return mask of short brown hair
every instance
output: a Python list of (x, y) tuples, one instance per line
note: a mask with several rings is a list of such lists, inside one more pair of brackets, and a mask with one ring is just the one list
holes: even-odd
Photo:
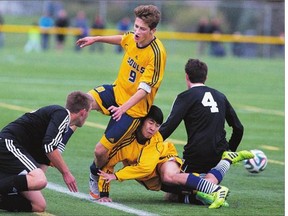
[(156, 6), (152, 5), (140, 5), (134, 9), (134, 13), (136, 17), (141, 19), (148, 25), (150, 29), (152, 29), (156, 28), (160, 20), (161, 13)]
[(66, 104), (66, 108), (72, 113), (77, 113), (83, 109), (84, 109), (87, 111), (89, 111), (91, 107), (92, 102), (92, 98), (86, 93), (84, 93), (80, 91), (73, 91), (75, 92), (71, 92), (67, 97)]
[(203, 62), (197, 59), (189, 59), (185, 66), (185, 71), (189, 78), (190, 82), (195, 83), (205, 83), (207, 77), (208, 69), (207, 65)]

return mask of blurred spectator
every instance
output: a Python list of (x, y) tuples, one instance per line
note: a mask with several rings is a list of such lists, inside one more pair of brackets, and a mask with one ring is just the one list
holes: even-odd
[(40, 38), (40, 30), (37, 24), (38, 23), (33, 23), (30, 30), (28, 32), (28, 39), (24, 47), (24, 51), (28, 53), (34, 50), (34, 51), (39, 52), (41, 51)]
[[(285, 57), (285, 45), (283, 44), (277, 44), (275, 45), (269, 45), (271, 46), (270, 50), (271, 48), (271, 57), (281, 57), (279, 58)], [(285, 42), (285, 34), (284, 32), (280, 32), (279, 34), (279, 38), (284, 44)]]
[(41, 47), (44, 51), (49, 49), (50, 36), (49, 31), (54, 25), (54, 21), (52, 17), (51, 17), (49, 13), (45, 12), (44, 12), (43, 16), (40, 17), (39, 21), (39, 25), (41, 29)]
[(56, 34), (56, 48), (59, 50), (63, 50), (66, 37), (67, 30), (63, 28), (67, 28), (69, 25), (69, 18), (67, 16), (67, 12), (63, 9), (58, 12), (58, 15), (55, 22), (55, 27), (60, 28), (62, 28), (63, 29), (58, 29), (58, 31), (62, 31)]
[(232, 55), (238, 57), (243, 57), (244, 55), (245, 48), (243, 43), (239, 42), (236, 41), (241, 37), (241, 33), (237, 31), (237, 32), (234, 33), (234, 38), (235, 42), (233, 42), (231, 47), (232, 51)]
[[(78, 28), (79, 28), (80, 32), (77, 36), (76, 34), (75, 40), (77, 41), (81, 38), (85, 37), (89, 35), (89, 28), (88, 21), (86, 17), (86, 13), (85, 12), (81, 10), (82, 11), (78, 11), (76, 16), (73, 21), (73, 27)], [(80, 51), (81, 48), (75, 44), (75, 49), (76, 51)]]
[[(197, 33), (204, 34), (209, 34), (210, 32), (209, 33), (210, 28), (209, 23), (209, 19), (205, 17), (204, 17), (200, 19), (198, 23), (197, 29)], [(207, 43), (206, 41), (199, 41), (198, 46), (197, 53), (198, 55), (202, 55), (204, 54), (206, 49)]]
[(213, 39), (214, 39), (210, 44), (210, 55), (220, 57), (222, 57), (226, 55), (226, 52), (222, 42), (218, 41), (217, 42), (217, 37), (218, 38), (221, 36), (222, 32), (220, 24), (220, 20), (217, 18), (215, 18), (211, 20), (210, 28), (209, 33), (213, 34)]
[[(92, 23), (91, 29), (94, 30), (101, 30), (105, 29), (105, 25), (104, 21), (101, 16), (97, 15), (96, 15)], [(104, 51), (104, 47), (103, 43), (95, 43), (90, 46), (90, 51), (93, 52), (97, 49), (101, 52), (102, 52)], [(97, 35), (102, 35), (101, 33), (97, 33)]]
[(62, 8), (63, 10), (63, 2), (62, 2), (58, 0), (47, 0), (43, 1), (44, 10), (47, 11), (48, 15), (49, 13), (51, 17), (57, 17), (58, 13)]
[[(125, 17), (121, 19), (117, 24), (117, 28), (119, 32), (117, 33), (121, 34), (121, 35), (130, 30), (131, 24), (130, 18), (129, 17)], [(123, 51), (121, 46), (116, 46), (116, 51), (117, 53), (121, 53)]]
[[(244, 56), (246, 57), (253, 58), (257, 57), (258, 49), (258, 45), (255, 43), (245, 43), (244, 46)], [(255, 36), (256, 34), (256, 30), (252, 29), (249, 29), (245, 31), (245, 35), (250, 36)]]
[(4, 19), (1, 15), (0, 13), (0, 47), (1, 49), (4, 45), (4, 34), (3, 34), (1, 29), (2, 27), (3, 24), (4, 26)]

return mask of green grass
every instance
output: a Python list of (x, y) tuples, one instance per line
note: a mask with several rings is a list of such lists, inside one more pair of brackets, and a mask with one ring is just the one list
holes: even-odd
[[(238, 150), (259, 148), (264, 151), (270, 160), (265, 171), (257, 175), (249, 174), (241, 164), (233, 166), (226, 176), (222, 184), (230, 188), (231, 193), (228, 199), (230, 207), (216, 210), (210, 210), (204, 207), (164, 202), (162, 192), (152, 192), (147, 190), (134, 181), (118, 182), (112, 182), (111, 196), (115, 202), (137, 209), (160, 215), (243, 215), (276, 216), (284, 215), (284, 90), (284, 59), (240, 59), (231, 57), (221, 58), (214, 58), (207, 56), (199, 57), (208, 64), (209, 70), (207, 85), (214, 87), (226, 94), (230, 101), (234, 106), (245, 128), (244, 138)], [(106, 45), (104, 54), (91, 53), (86, 49), (79, 53), (72, 51), (73, 38), (69, 38), (66, 49), (61, 53), (52, 49), (45, 53), (24, 53), (23, 48), (25, 41), (25, 36), (19, 34), (6, 36), (6, 45), (0, 52), (0, 128), (21, 115), (24, 111), (6, 107), (2, 104), (14, 105), (32, 110), (41, 106), (52, 104), (64, 105), (66, 96), (70, 91), (79, 90), (86, 92), (95, 86), (105, 83), (111, 83), (115, 80), (122, 55), (114, 54), (114, 47)], [(161, 107), (166, 117), (177, 94), (186, 89), (184, 78), (184, 66), (188, 58), (195, 58), (196, 44), (191, 42), (180, 42), (164, 41), (168, 54), (165, 78), (154, 103)], [(92, 162), (94, 146), (103, 133), (103, 129), (84, 126), (71, 139), (63, 156), (77, 180), (79, 191), (87, 194), (88, 188), (87, 184), (90, 163)], [(45, 188), (43, 192), (47, 200), (47, 213), (60, 216), (65, 215), (128, 215), (130, 214), (92, 203), (86, 200), (71, 197)], [(61, 176), (55, 169), (50, 169), (47, 174), (48, 181), (65, 186)], [(106, 125), (109, 118), (93, 111), (87, 121)], [(186, 135), (182, 123), (170, 138), (185, 141)], [(181, 156), (183, 146), (176, 142), (177, 148)], [(0, 212), (1, 215), (15, 215), (8, 213)], [(20, 215), (35, 215), (28, 213)], [(229, 136), (230, 129), (226, 128)]]

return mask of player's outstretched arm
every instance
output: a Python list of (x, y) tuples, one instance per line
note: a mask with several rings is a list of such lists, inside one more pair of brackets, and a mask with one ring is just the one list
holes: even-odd
[(96, 42), (96, 37), (84, 37), (86, 38), (82, 38), (76, 41), (76, 45), (81, 47), (82, 48), (83, 48), (92, 44), (95, 42)]
[(112, 36), (90, 36), (79, 39), (76, 43), (77, 46), (80, 46), (80, 48), (83, 48), (92, 44), (96, 42), (100, 42), (112, 44), (117, 45), (121, 45), (122, 35), (114, 35)]

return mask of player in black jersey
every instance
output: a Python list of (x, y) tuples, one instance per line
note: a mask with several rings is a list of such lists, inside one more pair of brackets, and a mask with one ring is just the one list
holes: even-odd
[(88, 94), (76, 91), (68, 95), (65, 108), (61, 106), (55, 105), (46, 106), (30, 113), (26, 113), (3, 128), (0, 133), (0, 209), (11, 211), (25, 211), (40, 212), (45, 211), (46, 202), (41, 192), (47, 183), (45, 172), (50, 164), (56, 167), (62, 175), (63, 179), (70, 191), (74, 192), (78, 191), (75, 179), (62, 157), (61, 154), (65, 149), (65, 145), (70, 137), (74, 133), (70, 127), (76, 126), (80, 127), (84, 124), (92, 107), (92, 99)]
[[(187, 143), (184, 147), (183, 157), (184, 161), (182, 168), (183, 172), (192, 173), (206, 174), (206, 180), (212, 174), (218, 180), (212, 179), (212, 182), (217, 183), (221, 182), (225, 174), (229, 169), (231, 164), (235, 162), (254, 157), (250, 151), (245, 151), (235, 152), (242, 139), (244, 129), (235, 111), (224, 94), (214, 89), (209, 87), (204, 84), (207, 78), (208, 68), (206, 64), (197, 59), (189, 59), (185, 66), (186, 82), (188, 89), (177, 96), (175, 100), (168, 118), (159, 130), (164, 140), (169, 137), (183, 120), (184, 122), (188, 138)], [(226, 138), (225, 121), (232, 127), (232, 133), (228, 142)], [(229, 149), (234, 152), (229, 153)]]

